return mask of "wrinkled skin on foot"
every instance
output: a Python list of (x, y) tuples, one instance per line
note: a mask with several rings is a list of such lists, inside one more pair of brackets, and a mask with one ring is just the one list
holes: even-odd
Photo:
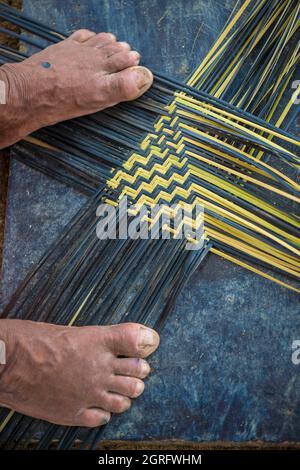
[(96, 34), (88, 30), (78, 30), (66, 40), (51, 46), (21, 63), (15, 64), (6, 64), (0, 68), (0, 79), (6, 83), (7, 89), (7, 104), (0, 106), (1, 117), (0, 130), (0, 148), (10, 145), (38, 129), (58, 122), (99, 111), (123, 101), (133, 100), (142, 95), (152, 84), (153, 76), (148, 69), (138, 66), (140, 56), (138, 52), (130, 50), (130, 46), (126, 43), (117, 41), (114, 35), (107, 33)]
[(5, 342), (7, 354), (6, 365), (0, 365), (0, 404), (27, 415), (61, 425), (94, 427), (106, 424), (110, 419), (112, 413), (121, 413), (129, 409), (132, 399), (141, 395), (144, 390), (144, 378), (148, 376), (150, 368), (145, 358), (155, 351), (160, 341), (157, 333), (138, 324), (130, 323), (112, 326), (68, 327), (36, 322), (17, 320), (0, 320), (0, 339)]

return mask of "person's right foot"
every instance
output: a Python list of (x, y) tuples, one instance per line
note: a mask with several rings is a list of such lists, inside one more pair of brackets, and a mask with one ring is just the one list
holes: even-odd
[(13, 143), (40, 128), (59, 122), (105, 109), (123, 101), (133, 100), (140, 96), (151, 86), (153, 78), (152, 74), (147, 68), (138, 66), (140, 56), (138, 52), (130, 50), (130, 46), (126, 43), (117, 41), (114, 35), (107, 33), (96, 34), (88, 30), (78, 30), (67, 39), (57, 44), (51, 46), (18, 64), (6, 64), (0, 68), (0, 79), (6, 82), (8, 91), (7, 105), (1, 105), (4, 116), (0, 128), (3, 138), (0, 142), (0, 148)]
[(131, 323), (109, 326), (70, 327), (20, 320), (0, 320), (0, 339), (6, 344), (6, 365), (0, 365), (0, 405), (10, 408), (27, 415), (61, 425), (94, 427), (106, 424), (110, 419), (112, 413), (122, 413), (130, 407), (132, 398), (140, 396), (144, 390), (144, 379), (150, 372), (149, 364), (144, 359), (157, 349), (159, 342), (159, 336), (155, 331), (138, 324)]

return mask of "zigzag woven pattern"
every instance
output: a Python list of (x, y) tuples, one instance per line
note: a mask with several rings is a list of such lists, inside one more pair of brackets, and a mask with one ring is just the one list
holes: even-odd
[[(161, 327), (178, 293), (192, 273), (210, 251), (297, 291), (300, 268), (300, 223), (297, 207), (299, 200), (299, 138), (288, 132), (289, 125), (297, 117), (300, 107), (294, 103), (300, 92), (299, 86), (284, 103), (283, 96), (288, 92), (299, 61), (299, 1), (247, 0), (229, 19), (223, 31), (205, 58), (185, 85), (156, 73), (152, 89), (142, 98), (96, 115), (62, 124), (38, 132), (16, 147), (22, 161), (83, 191), (92, 197), (24, 282), (12, 300), (3, 316), (36, 320), (73, 325), (104, 324), (114, 321), (142, 321)], [(185, 251), (186, 240), (97, 240), (95, 236), (97, 221), (96, 210), (101, 201), (115, 205), (127, 195), (131, 205), (144, 204), (150, 209), (154, 203), (200, 205), (204, 207), (204, 222), (206, 242), (200, 252)], [(1, 439), (7, 449), (26, 443), (34, 433), (39, 421), (2, 409), (0, 425)], [(38, 49), (43, 47), (42, 38), (53, 44), (67, 36), (27, 18), (1, 4), (0, 17), (35, 35), (35, 37), (18, 34), (18, 39)], [(78, 429), (46, 425), (40, 440), (39, 448), (49, 447), (53, 438), (59, 438), (59, 448), (70, 448), (78, 435)], [(6, 46), (0, 46), (0, 63), (25, 59), (28, 54), (15, 51)], [(84, 442), (94, 446), (101, 437), (101, 429), (90, 433)], [(155, 221), (149, 218), (150, 227)]]

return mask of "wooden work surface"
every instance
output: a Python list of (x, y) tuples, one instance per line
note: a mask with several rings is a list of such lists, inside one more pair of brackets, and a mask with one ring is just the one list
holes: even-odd
[[(103, 440), (180, 440), (198, 442), (221, 442), (242, 443), (259, 440), (265, 442), (300, 441), (300, 366), (293, 365), (291, 358), (293, 340), (300, 339), (300, 316), (299, 299), (296, 294), (216, 257), (211, 255), (203, 267), (191, 279), (188, 286), (180, 296), (163, 332), (160, 349), (151, 360), (153, 372), (147, 383), (145, 394), (137, 400), (130, 412), (114, 418), (103, 434)], [(201, 59), (219, 33), (234, 4), (233, 0), (64, 0), (23, 0), (25, 12), (66, 32), (82, 26), (101, 31), (109, 30), (141, 52), (143, 63), (152, 68), (180, 79), (185, 79)], [(25, 275), (84, 202), (85, 198), (69, 188), (36, 172), (13, 160), (11, 166), (8, 198), (3, 287), (4, 301), (7, 301)]]

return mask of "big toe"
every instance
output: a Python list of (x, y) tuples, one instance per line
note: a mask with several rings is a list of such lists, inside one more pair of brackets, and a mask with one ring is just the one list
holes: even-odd
[(150, 70), (141, 66), (134, 66), (124, 69), (119, 72), (106, 75), (104, 83), (105, 88), (104, 93), (110, 97), (111, 104), (116, 104), (120, 102), (133, 100), (139, 97), (149, 89), (153, 81), (153, 76)]
[(156, 350), (159, 344), (159, 335), (153, 330), (142, 325), (133, 323), (126, 323), (128, 324), (123, 324), (107, 327), (106, 335), (108, 347), (116, 356), (139, 357), (143, 358), (148, 356)]

